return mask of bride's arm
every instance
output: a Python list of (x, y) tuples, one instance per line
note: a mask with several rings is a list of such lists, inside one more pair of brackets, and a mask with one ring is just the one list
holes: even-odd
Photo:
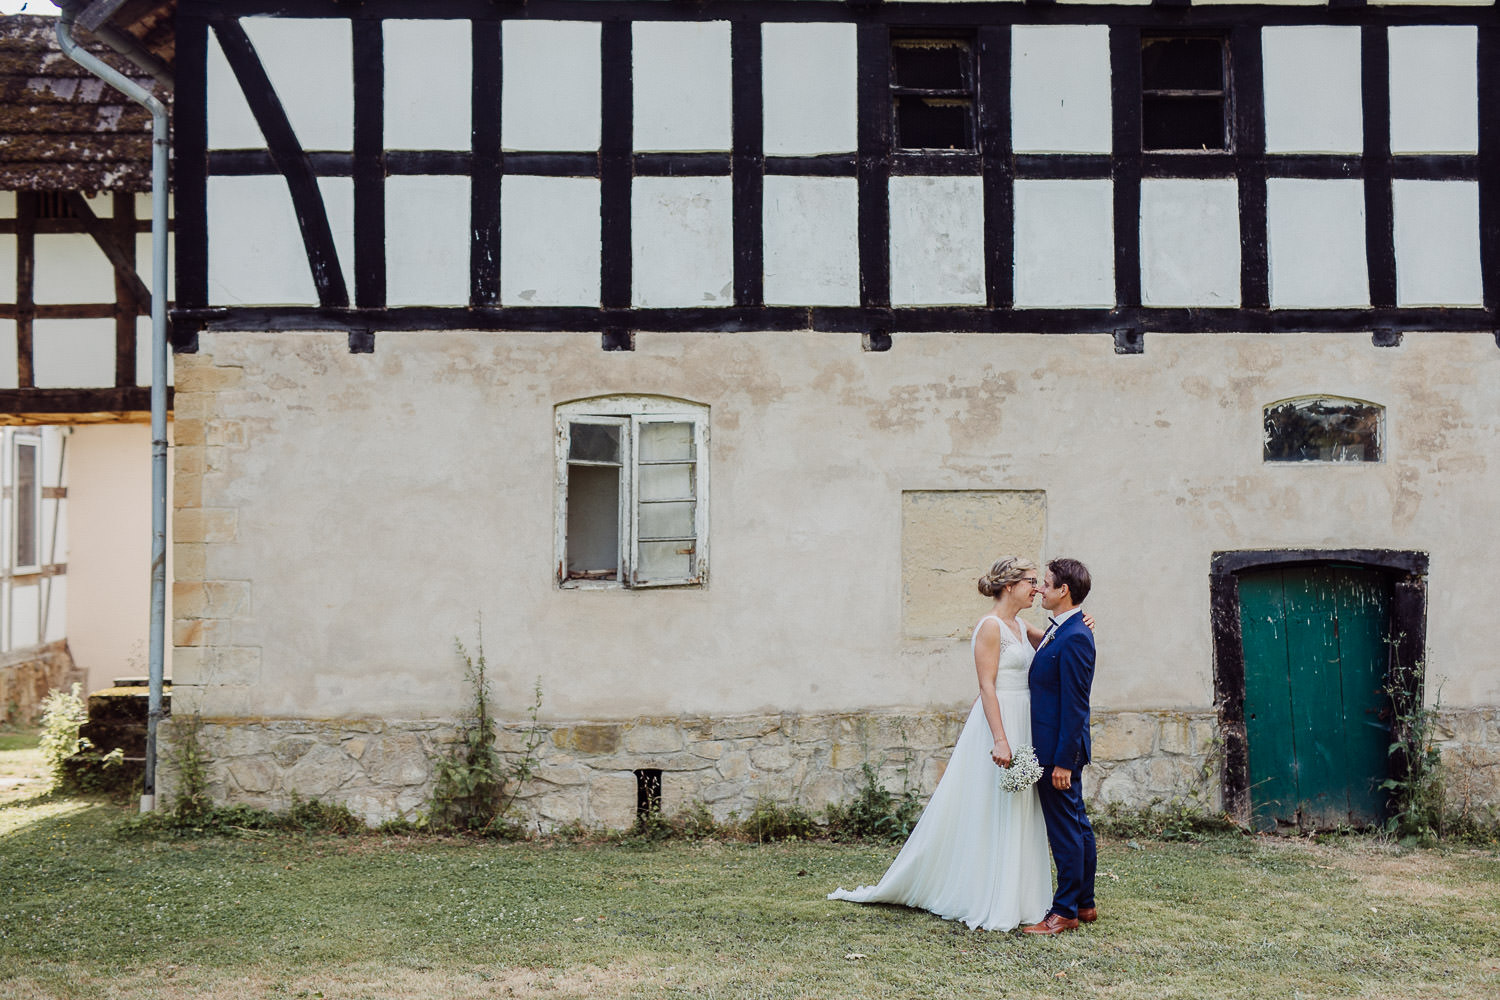
[(1039, 648), (1041, 642), (1045, 634), (1043, 630), (1031, 623), (1022, 621), (1025, 631), (1025, 638), (1034, 649)]
[(980, 624), (975, 644), (974, 659), (984, 713), (992, 733), (993, 741), (991, 755), (997, 766), (1008, 767), (1012, 759), (1012, 751), (1008, 743), (1001, 718), (995, 686), (1001, 649), (1000, 628), (998, 622), (993, 629), (988, 628), (988, 621)]

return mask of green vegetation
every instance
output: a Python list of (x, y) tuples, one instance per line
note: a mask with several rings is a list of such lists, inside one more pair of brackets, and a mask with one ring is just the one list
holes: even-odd
[(481, 624), (475, 652), (472, 656), (460, 640), (455, 640), (456, 651), (465, 666), (465, 678), (473, 688), (473, 716), (462, 729), (458, 743), (450, 754), (436, 759), (436, 781), (426, 825), (435, 831), (484, 833), (513, 839), (524, 836), (524, 827), (511, 816), (516, 799), (534, 772), (537, 764), (537, 750), (542, 739), (538, 718), (543, 697), (539, 678), (535, 685), (533, 702), (528, 712), (531, 725), (520, 752), (503, 757), (497, 748), (496, 722), (490, 708), (491, 698)]
[(190, 840), (124, 840), (116, 835), (121, 812), (112, 806), (50, 796), (0, 809), (0, 997), (114, 998), (369, 997), (781, 997), (964, 998), (977, 996), (1155, 998), (1367, 997), (1481, 1000), (1500, 991), (1500, 857), (1493, 852), (1411, 849), (1370, 837), (1322, 845), (1303, 840), (1222, 836), (1191, 842), (1101, 843), (1099, 923), (1055, 941), (973, 931), (918, 911), (828, 902), (826, 892), (876, 879), (895, 854), (895, 846), (820, 842), (515, 843), (479, 838), (243, 834)]

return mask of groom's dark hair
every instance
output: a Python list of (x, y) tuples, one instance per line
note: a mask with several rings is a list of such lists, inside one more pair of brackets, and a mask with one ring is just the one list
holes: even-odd
[(1054, 582), (1057, 586), (1068, 586), (1071, 601), (1075, 606), (1083, 604), (1091, 589), (1091, 578), (1088, 570), (1079, 560), (1068, 558), (1060, 558), (1049, 561), (1046, 569), (1052, 574)]

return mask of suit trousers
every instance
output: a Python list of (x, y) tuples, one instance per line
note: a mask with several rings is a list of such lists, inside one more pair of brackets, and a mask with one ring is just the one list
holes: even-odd
[(1038, 783), (1038, 791), (1057, 874), (1057, 889), (1050, 912), (1072, 919), (1080, 908), (1095, 907), (1095, 876), (1097, 864), (1096, 840), (1084, 804), (1080, 770), (1074, 770), (1071, 787), (1065, 791), (1054, 788), (1051, 783), (1051, 768)]

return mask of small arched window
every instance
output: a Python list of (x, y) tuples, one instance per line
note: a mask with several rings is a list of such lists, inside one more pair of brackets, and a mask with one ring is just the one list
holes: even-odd
[(1306, 396), (1273, 403), (1264, 409), (1264, 462), (1380, 462), (1383, 457), (1382, 441), (1384, 408), (1374, 403), (1334, 396)]

